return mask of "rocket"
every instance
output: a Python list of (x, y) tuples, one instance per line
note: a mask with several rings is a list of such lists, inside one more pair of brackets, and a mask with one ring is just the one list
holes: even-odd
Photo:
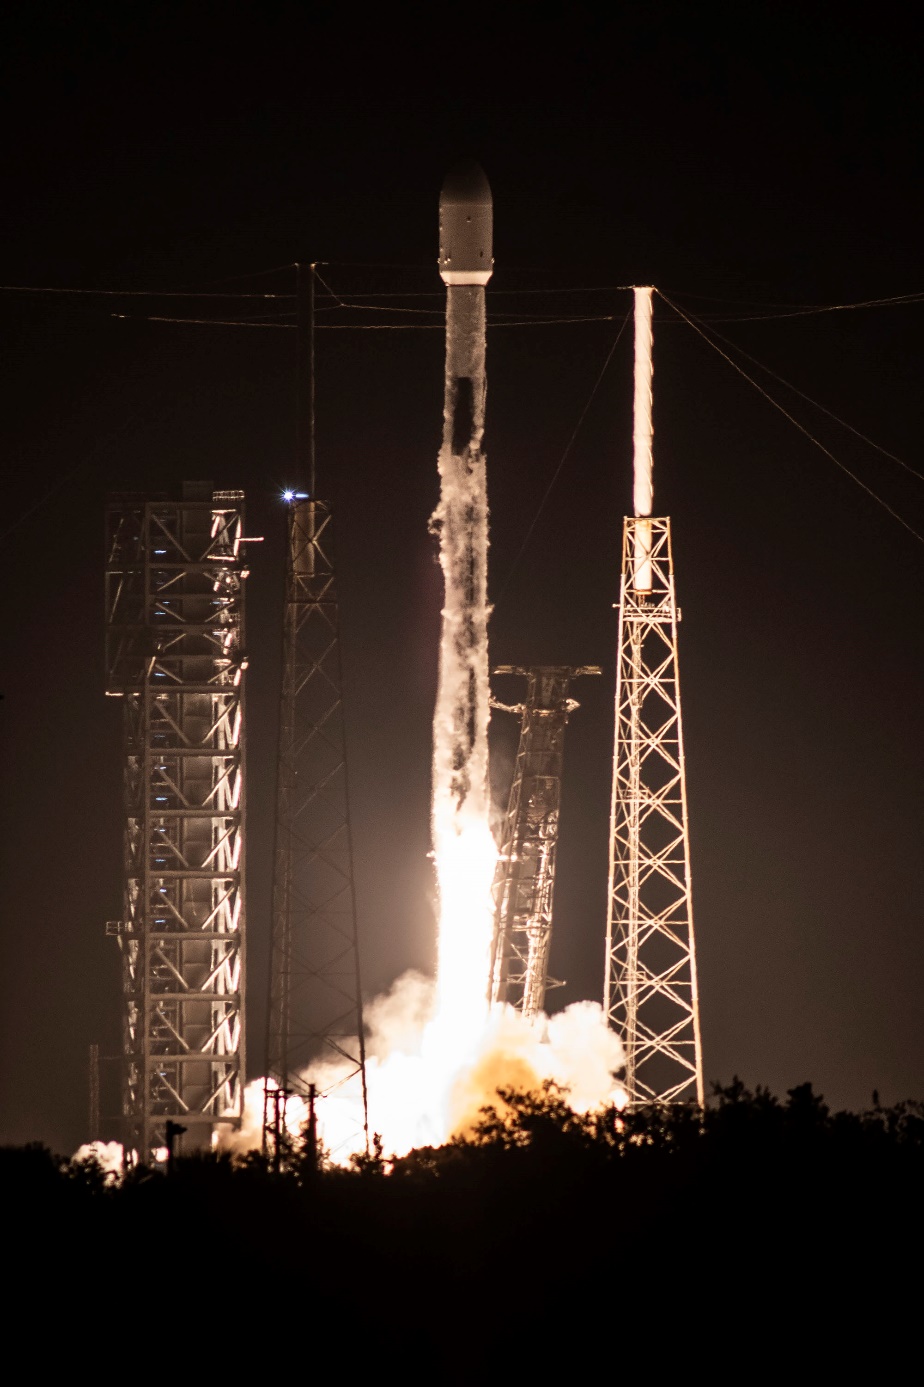
[(479, 449), (484, 425), (485, 383), (485, 289), (493, 270), (492, 242), (493, 206), (489, 184), (481, 168), (473, 162), (457, 165), (447, 176), (440, 195), (440, 220), (439, 269), (447, 290), (445, 409), (444, 447), (448, 447), (455, 456), (462, 457), (468, 447), (474, 455)]
[(487, 596), (488, 516), (483, 438), (486, 388), (485, 360), (486, 338), (485, 288), (493, 271), (492, 242), (493, 206), (489, 184), (479, 165), (469, 162), (454, 167), (444, 181), (439, 202), (439, 272), (447, 287), (444, 422), (439, 464), (442, 496), (431, 525), (439, 537), (445, 592), (434, 747), (434, 827), (448, 830), (453, 819), (458, 832), (460, 814), (479, 818), (488, 812), (487, 763), (487, 728), (490, 715), (487, 636), (488, 607)]

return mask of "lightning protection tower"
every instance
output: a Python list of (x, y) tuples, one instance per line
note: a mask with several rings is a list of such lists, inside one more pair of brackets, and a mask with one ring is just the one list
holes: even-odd
[[(286, 491), (287, 528), (282, 679), (277, 764), (277, 795), (272, 937), (263, 1131), (264, 1149), (278, 1164), (286, 1138), (285, 1099), (291, 1092), (313, 1102), (315, 1084), (308, 1067), (334, 1059), (341, 1065), (338, 1084), (357, 1076), (362, 1090), (362, 1128), (356, 1135), (368, 1146), (365, 1055), (343, 702), (339, 612), (335, 579), (331, 506), (315, 497), (314, 394), (314, 265), (299, 266), (298, 403), (298, 461), (305, 488)], [(318, 1086), (319, 1099), (324, 1097), (323, 1079)]]
[(113, 496), (106, 511), (107, 572), (106, 577), (108, 695), (123, 699), (125, 831), (124, 917), (106, 928), (118, 937), (122, 956), (125, 1141), (144, 1161), (169, 1144), (168, 1130), (182, 1132), (174, 1150), (208, 1149), (220, 1128), (241, 1124), (244, 1063), (243, 727), (244, 621), (243, 492), (213, 491), (210, 483), (185, 483), (179, 500)]
[(607, 1017), (623, 1040), (626, 1056), (624, 1084), (630, 1105), (704, 1100), (697, 981), (692, 907), (688, 819), (678, 665), (678, 624), (669, 518), (652, 517), (652, 289), (638, 288), (635, 292), (634, 513), (624, 521), (620, 602), (604, 1005)]
[(578, 702), (568, 696), (571, 682), (579, 676), (602, 674), (598, 666), (567, 667), (563, 666), (521, 667), (500, 665), (494, 673), (519, 675), (527, 679), (526, 702), (511, 706), (494, 702), (494, 707), (521, 715), (520, 739), (494, 885), (496, 909), (491, 972), (491, 1002), (508, 1002), (530, 1020), (544, 1008), (551, 931), (565, 727)]

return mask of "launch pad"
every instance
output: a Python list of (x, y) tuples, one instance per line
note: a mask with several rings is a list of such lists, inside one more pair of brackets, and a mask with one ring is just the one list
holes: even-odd
[[(107, 693), (124, 700), (125, 905), (116, 927), (123, 960), (124, 1136), (144, 1162), (164, 1148), (178, 1153), (210, 1147), (243, 1116), (244, 1043), (243, 738), (243, 495), (187, 482), (179, 499), (116, 497), (107, 510)], [(438, 961), (428, 1045), (451, 1083), (451, 1065), (476, 1052), (506, 1003), (525, 1037), (543, 1032), (560, 819), (563, 743), (576, 677), (601, 674), (600, 666), (500, 666), (496, 672), (526, 677), (520, 741), (502, 842), (493, 842), (488, 777), (489, 672), (488, 499), (484, 449), (487, 318), (485, 295), (493, 270), (491, 190), (481, 169), (465, 164), (448, 176), (440, 198), (440, 274), (446, 286), (446, 341), (440, 500), (433, 517), (444, 587), (432, 761), (432, 843), (438, 898)], [(369, 1095), (354, 883), (339, 628), (330, 507), (314, 494), (314, 264), (308, 287), (299, 268), (299, 363), (310, 367), (298, 408), (299, 467), (307, 489), (286, 491), (287, 535), (267, 1056), (263, 1092), (263, 1147), (278, 1166), (287, 1148), (286, 1101), (290, 1095), (310, 1101), (356, 1085), (361, 1096), (344, 1149), (370, 1151)], [(652, 516), (652, 289), (635, 293), (634, 515), (625, 519), (622, 552), (603, 1008), (591, 1003), (611, 1053), (625, 1047), (624, 1071), (604, 1068), (599, 1100), (639, 1103), (703, 1102), (703, 1087), (670, 519)]]

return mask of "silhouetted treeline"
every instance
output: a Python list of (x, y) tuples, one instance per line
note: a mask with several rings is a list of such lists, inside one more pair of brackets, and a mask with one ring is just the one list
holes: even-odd
[[(327, 1380), (390, 1367), (407, 1381), (464, 1382), (505, 1378), (520, 1368), (540, 1382), (573, 1373), (651, 1369), (658, 1381), (717, 1353), (752, 1354), (718, 1376), (746, 1381), (788, 1361), (797, 1380), (810, 1369), (872, 1362), (884, 1343), (891, 1373), (916, 1343), (924, 1181), (924, 1104), (908, 1103), (861, 1113), (831, 1112), (808, 1084), (791, 1090), (785, 1102), (737, 1083), (716, 1090), (705, 1112), (684, 1108), (576, 1116), (553, 1085), (538, 1094), (507, 1093), (469, 1138), (388, 1163), (378, 1151), (349, 1170), (312, 1168), (303, 1151), (292, 1151), (286, 1170), (274, 1175), (261, 1156), (178, 1158), (173, 1176), (139, 1168), (114, 1185), (94, 1163), (65, 1162), (39, 1146), (0, 1150), (6, 1264), (30, 1308), (53, 1324), (137, 1326), (146, 1341), (154, 1306), (169, 1322), (170, 1353), (188, 1355), (202, 1335), (229, 1333), (243, 1355), (294, 1354)], [(219, 1329), (220, 1305), (231, 1318)]]

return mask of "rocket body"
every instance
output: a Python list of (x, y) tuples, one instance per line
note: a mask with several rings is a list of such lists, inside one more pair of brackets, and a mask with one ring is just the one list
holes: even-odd
[(440, 272), (447, 285), (446, 346), (443, 437), (439, 455), (440, 501), (430, 523), (438, 536), (444, 591), (433, 748), (432, 837), (439, 906), (439, 928), (434, 1042), (446, 1056), (468, 1054), (482, 1032), (486, 1018), (493, 918), (492, 884), (497, 854), (491, 830), (488, 767), (489, 690), (487, 569), (488, 517), (485, 458), (482, 450), (485, 410), (485, 285), (491, 273), (491, 198), (486, 179), (476, 165), (452, 172), (444, 185), (440, 203)]
[(489, 185), (478, 165), (463, 165), (448, 175), (440, 199), (440, 273), (447, 285), (446, 346), (443, 440), (438, 460), (442, 495), (432, 523), (440, 538), (440, 558), (445, 588), (434, 743), (433, 839), (460, 829), (460, 816), (489, 820), (487, 729), (490, 714), (487, 633), (488, 610), (487, 591), (488, 515), (483, 439), (486, 389), (485, 360), (486, 338), (485, 286), (492, 272), (492, 203)]

